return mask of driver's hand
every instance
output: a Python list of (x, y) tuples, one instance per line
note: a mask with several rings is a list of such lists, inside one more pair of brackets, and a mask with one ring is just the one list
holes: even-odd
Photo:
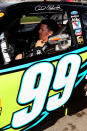
[(46, 42), (41, 41), (43, 40), (38, 40), (35, 45), (35, 47), (43, 47), (45, 43)]
[(18, 54), (15, 58), (15, 60), (18, 60), (23, 58), (23, 55), (22, 54)]

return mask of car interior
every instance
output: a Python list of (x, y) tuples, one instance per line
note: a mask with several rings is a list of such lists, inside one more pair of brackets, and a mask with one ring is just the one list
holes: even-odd
[[(49, 36), (48, 43), (50, 48), (46, 51), (46, 54), (52, 54), (67, 50), (68, 49), (72, 47), (73, 47), (74, 43), (73, 42), (73, 35), (71, 35), (72, 31), (70, 24), (70, 19), (67, 12), (66, 11), (62, 12), (50, 14), (48, 13), (42, 14), (37, 14), (33, 15), (29, 14), (24, 14), (20, 16), (11, 22), (13, 23), (9, 25), (8, 26), (4, 33), (7, 45), (7, 49), (11, 57), (11, 61), (14, 61), (16, 55), (19, 54), (24, 51), (27, 52), (24, 54), (27, 54), (28, 53), (30, 49), (31, 43), (35, 42), (38, 38), (38, 31), (40, 27), (40, 24), (41, 20), (49, 18), (50, 19), (52, 19), (56, 21), (58, 25), (58, 32), (50, 37)], [(23, 57), (26, 58), (26, 55)]]

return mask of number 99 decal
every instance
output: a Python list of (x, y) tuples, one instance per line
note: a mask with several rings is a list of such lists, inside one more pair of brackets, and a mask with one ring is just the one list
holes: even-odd
[[(36, 119), (43, 111), (43, 109), (47, 111), (48, 112), (55, 110), (63, 105), (67, 102), (71, 95), (78, 72), (80, 67), (81, 61), (81, 59), (79, 55), (75, 54), (72, 54), (62, 57), (57, 65), (56, 70), (54, 67), (52, 63), (47, 62), (43, 62), (37, 63), (29, 67), (25, 72), (23, 76), (17, 100), (19, 105), (27, 105), (32, 102), (32, 108), (29, 112), (29, 107), (27, 107), (14, 113), (12, 118), (11, 125), (14, 128), (20, 128)], [(61, 89), (63, 89), (63, 92), (61, 98), (58, 96), (60, 95), (59, 93), (55, 95), (48, 98), (48, 94), (50, 90), (50, 88), (57, 91)]]

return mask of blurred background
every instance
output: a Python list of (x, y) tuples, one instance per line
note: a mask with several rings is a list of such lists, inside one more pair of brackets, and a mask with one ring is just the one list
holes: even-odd
[(30, 1), (58, 1), (71, 2), (78, 2), (87, 3), (87, 0), (0, 0), (0, 2), (12, 2), (10, 3), (15, 2), (22, 2), (25, 1), (23, 2)]

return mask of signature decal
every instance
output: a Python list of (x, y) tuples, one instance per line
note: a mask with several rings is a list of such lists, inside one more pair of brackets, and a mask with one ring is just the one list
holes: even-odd
[(50, 10), (48, 11), (57, 10), (62, 10), (60, 6), (58, 5), (54, 6), (56, 5), (51, 5), (43, 6), (39, 5), (35, 7), (35, 11), (39, 11)]

